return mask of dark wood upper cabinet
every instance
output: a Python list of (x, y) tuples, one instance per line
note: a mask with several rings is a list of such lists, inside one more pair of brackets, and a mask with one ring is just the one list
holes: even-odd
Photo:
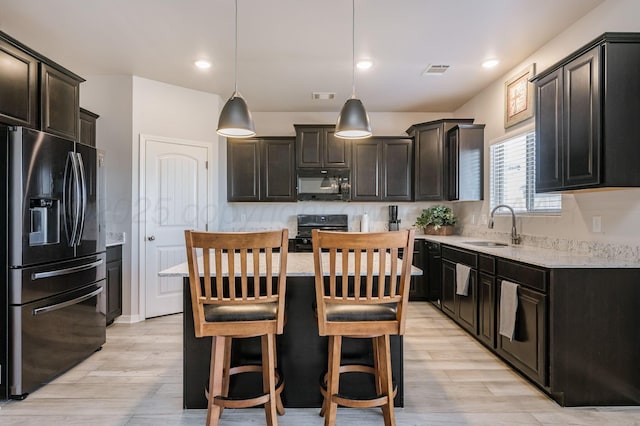
[(536, 87), (536, 192), (588, 189), (607, 187), (629, 187), (640, 186), (640, 170), (636, 164), (640, 154), (640, 145), (635, 143), (636, 133), (635, 121), (640, 114), (640, 80), (634, 70), (640, 69), (640, 33), (606, 33), (533, 78)]
[(352, 141), (352, 157), (353, 161), (352, 170), (352, 201), (406, 201), (411, 200), (411, 167), (412, 139), (408, 138), (380, 137), (371, 138)]
[(227, 201), (259, 201), (260, 195), (260, 139), (227, 139)]
[(38, 63), (37, 59), (0, 38), (0, 122), (8, 124), (36, 128), (38, 124)]
[(445, 145), (447, 132), (457, 124), (472, 124), (474, 119), (444, 119), (412, 125), (406, 132), (414, 138), (414, 174), (413, 197), (414, 201), (439, 201), (446, 200), (448, 196), (447, 186), (448, 176), (448, 169)]
[(227, 201), (296, 201), (295, 180), (295, 139), (291, 137), (266, 137), (262, 138), (240, 139), (227, 139)]
[(382, 167), (382, 146), (379, 140), (371, 138), (354, 141), (352, 148), (353, 158), (351, 199), (354, 201), (379, 201), (381, 198), (380, 183), (380, 171)]
[(483, 200), (484, 176), (484, 125), (472, 124), (458, 124), (448, 131), (446, 148), (447, 154), (448, 179), (447, 184), (447, 200), (475, 201)]
[(296, 201), (295, 172), (295, 140), (292, 138), (284, 138), (280, 139), (263, 139), (261, 142), (262, 146), (261, 177), (261, 201)]
[(80, 108), (80, 112), (79, 135), (79, 142), (88, 145), (96, 147), (96, 126), (99, 115), (85, 109)]
[(41, 64), (41, 129), (46, 132), (73, 140), (77, 140), (79, 135), (79, 81), (46, 64)]
[(79, 140), (79, 86), (83, 79), (73, 73), (0, 31), (0, 123), (23, 126), (47, 132), (75, 141)]
[(350, 141), (335, 137), (335, 125), (294, 125), (296, 132), (296, 166), (300, 168), (349, 168), (351, 151), (350, 146)]

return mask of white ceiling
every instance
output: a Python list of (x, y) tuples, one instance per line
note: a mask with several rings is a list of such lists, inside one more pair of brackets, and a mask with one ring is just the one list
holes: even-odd
[[(355, 58), (369, 57), (375, 62), (372, 70), (356, 72), (356, 92), (368, 111), (399, 112), (452, 112), (489, 84), (499, 78), (600, 3), (603, 0), (355, 0)], [(0, 0), (0, 29), (37, 51), (84, 77), (102, 74), (134, 75), (230, 97), (234, 83), (234, 0)], [(352, 34), (352, 3), (347, 0), (238, 0), (238, 86), (252, 111), (338, 111), (351, 92)], [(430, 64), (446, 64), (451, 66), (443, 76), (422, 77), (421, 73)], [(313, 101), (312, 91), (337, 93), (334, 101)], [(214, 64), (207, 72), (196, 69), (192, 63), (199, 58), (208, 58)], [(500, 66), (490, 70), (482, 69), (480, 63), (493, 56), (500, 59)]]

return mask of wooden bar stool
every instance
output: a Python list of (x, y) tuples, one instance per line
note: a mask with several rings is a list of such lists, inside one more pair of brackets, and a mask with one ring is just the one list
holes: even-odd
[[(284, 414), (284, 409), (280, 396), (285, 382), (277, 369), (275, 335), (283, 333), (288, 237), (288, 230), (275, 231), (240, 233), (220, 233), (185, 231), (191, 296), (196, 337), (212, 336), (211, 362), (209, 376), (207, 425), (216, 425), (224, 408), (241, 408), (264, 405), (267, 425), (277, 425), (277, 414)], [(261, 336), (262, 365), (231, 366), (231, 343), (233, 338), (245, 338)], [(230, 376), (240, 373), (262, 371), (262, 394), (248, 398), (235, 398), (229, 395)]]
[[(325, 415), (325, 425), (335, 425), (337, 405), (357, 408), (381, 406), (385, 425), (395, 425), (393, 398), (395, 394), (392, 377), (390, 350), (390, 335), (402, 335), (404, 331), (413, 251), (414, 230), (374, 233), (347, 233), (313, 230), (312, 237), (315, 271), (315, 282), (319, 335), (329, 337), (328, 371), (321, 385), (324, 400), (321, 415)], [(342, 337), (371, 338), (373, 345), (373, 366), (359, 365), (341, 365)], [(346, 372), (370, 373), (374, 375), (376, 396), (369, 398), (343, 396), (339, 391), (339, 375)], [(399, 251), (403, 252), (403, 259), (399, 261)]]

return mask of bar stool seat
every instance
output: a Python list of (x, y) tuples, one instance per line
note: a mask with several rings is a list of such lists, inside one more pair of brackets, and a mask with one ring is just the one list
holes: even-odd
[[(276, 335), (282, 334), (284, 326), (284, 306), (286, 287), (286, 274), (288, 230), (277, 231), (238, 233), (220, 233), (185, 231), (189, 269), (189, 278), (196, 337), (212, 336), (212, 344), (208, 391), (204, 391), (208, 401), (207, 426), (217, 425), (224, 408), (241, 408), (264, 405), (267, 426), (277, 425), (277, 414), (285, 414), (281, 398), (284, 382), (283, 376), (277, 368)], [(258, 337), (261, 342), (261, 364), (245, 364), (231, 366), (232, 339)], [(238, 374), (258, 372), (262, 374), (262, 393), (246, 396), (229, 395), (231, 377)], [(198, 257), (199, 250), (203, 255)]]
[[(312, 237), (315, 273), (316, 305), (319, 335), (329, 337), (328, 372), (322, 376), (320, 389), (324, 399), (320, 415), (325, 416), (325, 425), (335, 425), (337, 407), (342, 406), (358, 408), (381, 407), (385, 426), (395, 425), (393, 400), (398, 391), (393, 382), (390, 349), (390, 336), (404, 334), (413, 249), (414, 231), (410, 230), (379, 233), (347, 233), (313, 230)], [(373, 365), (341, 364), (343, 338), (370, 338), (372, 342)], [(340, 392), (340, 375), (344, 373), (365, 373), (373, 376), (374, 393), (367, 396), (349, 396)], [(399, 259), (399, 252), (403, 252), (403, 259)]]

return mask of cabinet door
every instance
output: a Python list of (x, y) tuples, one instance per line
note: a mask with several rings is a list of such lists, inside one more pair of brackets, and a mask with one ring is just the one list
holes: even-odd
[[(507, 360), (522, 372), (536, 382), (542, 385), (547, 385), (548, 381), (547, 375), (546, 334), (547, 296), (521, 285), (518, 289), (518, 307), (516, 317), (516, 329), (513, 341), (499, 334), (497, 341), (497, 351)], [(500, 320), (500, 298), (497, 297), (497, 325)], [(495, 294), (500, 294), (500, 283)]]
[(563, 130), (564, 148), (564, 187), (569, 188), (600, 183), (601, 155), (600, 96), (600, 45), (565, 65), (564, 70), (564, 126)]
[(415, 201), (434, 201), (443, 200), (445, 195), (444, 193), (443, 146), (443, 130), (442, 126), (435, 126), (430, 128), (422, 129), (416, 132), (415, 163)]
[(423, 274), (418, 276), (414, 275), (411, 276), (409, 298), (409, 300), (427, 300), (427, 290), (425, 284), (425, 278), (424, 276), (426, 272), (425, 262), (425, 258), (422, 240), (415, 240), (413, 252), (412, 264), (422, 270)]
[(456, 268), (455, 263), (442, 258), (442, 293), (441, 298), (442, 310), (448, 315), (454, 319), (456, 316), (456, 275)]
[(480, 272), (478, 283), (478, 308), (479, 306), (478, 327), (479, 331), (478, 336), (481, 341), (491, 348), (495, 348), (495, 276)]
[(325, 137), (323, 128), (319, 127), (306, 127), (304, 128), (296, 128), (296, 161), (297, 167), (323, 167), (322, 159), (324, 144), (323, 142)]
[(227, 139), (227, 201), (259, 201), (260, 181), (259, 169), (260, 161), (260, 146), (259, 139), (247, 139), (239, 140)]
[(324, 146), (323, 167), (330, 168), (348, 168), (350, 165), (350, 158), (351, 154), (350, 143), (348, 140), (335, 137), (335, 128), (325, 128), (323, 131)]
[(382, 152), (380, 140), (375, 139), (360, 140), (353, 141), (352, 192), (351, 196), (353, 201), (372, 201), (381, 199), (379, 170), (381, 170)]
[(563, 99), (562, 68), (536, 82), (536, 142), (536, 178), (535, 183), (537, 192), (542, 192), (556, 190), (562, 188), (563, 163), (562, 140), (563, 126), (562, 122), (563, 112)]
[(291, 139), (270, 139), (262, 141), (262, 160), (260, 165), (261, 171), (261, 188), (260, 201), (296, 201), (295, 182), (295, 141), (292, 137)]
[(114, 319), (122, 314), (122, 255), (121, 246), (107, 247), (106, 281), (106, 289), (107, 294), (106, 301), (106, 319), (107, 325), (112, 323)]
[(0, 40), (0, 122), (33, 128), (37, 128), (38, 101), (38, 63), (36, 59), (5, 42)]
[(45, 64), (41, 64), (41, 129), (46, 132), (54, 134), (74, 141), (78, 139), (79, 131), (79, 81)]
[(381, 174), (382, 184), (382, 201), (410, 201), (412, 196), (411, 168), (412, 160), (411, 156), (412, 152), (412, 141), (409, 139), (398, 139), (390, 140), (382, 139), (382, 163), (383, 169)]
[(455, 294), (456, 300), (456, 306), (458, 322), (461, 326), (476, 336), (478, 332), (477, 327), (477, 271), (473, 268), (469, 274), (469, 279), (468, 292), (467, 296), (459, 295)]
[(91, 146), (96, 146), (96, 124), (98, 116), (86, 110), (81, 108), (80, 113), (79, 142)]
[(483, 199), (484, 174), (484, 125), (478, 124), (474, 125), (466, 124), (460, 124), (447, 132), (447, 141), (446, 146), (447, 160), (445, 169), (448, 169), (446, 186), (449, 200), (476, 201)]

